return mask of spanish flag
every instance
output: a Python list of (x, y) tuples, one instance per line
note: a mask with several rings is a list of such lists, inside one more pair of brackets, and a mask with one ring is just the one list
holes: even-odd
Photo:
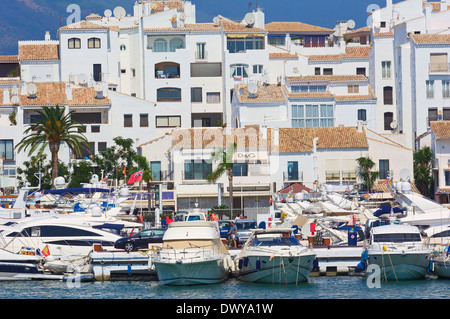
[(318, 184), (318, 180), (315, 180), (313, 184), (316, 185)]
[(389, 181), (389, 185), (392, 185), (393, 180), (392, 177)]
[(126, 171), (126, 167), (124, 167), (122, 172), (125, 176)]
[(369, 196), (369, 192), (365, 192), (367, 193), (363, 196), (366, 198), (370, 197)]
[(43, 250), (42, 249), (42, 254), (46, 257), (50, 255), (50, 252), (47, 244)]

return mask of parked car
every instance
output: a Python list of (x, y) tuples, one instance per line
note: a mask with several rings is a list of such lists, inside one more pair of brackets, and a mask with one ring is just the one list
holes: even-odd
[(123, 249), (128, 252), (130, 252), (139, 249), (146, 249), (150, 243), (162, 243), (165, 230), (158, 228), (149, 229), (143, 230), (131, 236), (121, 238), (116, 241), (114, 245), (115, 249)]
[(218, 223), (219, 223), (220, 237), (226, 239), (228, 235), (228, 233), (231, 227), (231, 221), (229, 220), (219, 220)]
[(240, 219), (235, 222), (235, 224), (237, 229), (236, 238), (237, 245), (245, 243), (250, 236), (252, 232), (251, 230), (253, 229), (257, 229), (257, 224), (256, 220), (252, 219)]

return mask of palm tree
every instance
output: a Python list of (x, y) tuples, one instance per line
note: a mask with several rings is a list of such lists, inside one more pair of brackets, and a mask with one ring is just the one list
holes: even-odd
[(232, 218), (233, 210), (233, 162), (232, 158), (235, 151), (237, 147), (236, 143), (232, 143), (226, 150), (224, 148), (214, 151), (211, 156), (211, 162), (218, 162), (217, 168), (208, 175), (207, 178), (208, 181), (214, 183), (219, 178), (226, 172), (228, 177), (229, 186), (230, 206), (231, 216)]
[(368, 157), (361, 157), (356, 159), (357, 162), (359, 167), (358, 173), (359, 177), (363, 180), (363, 183), (369, 192), (370, 192), (376, 180), (379, 176), (379, 172), (377, 171), (371, 171), (371, 170), (375, 165), (375, 163)]
[(58, 174), (58, 154), (61, 143), (66, 143), (74, 154), (81, 155), (83, 150), (91, 147), (84, 135), (80, 131), (84, 128), (81, 124), (71, 120), (72, 111), (65, 115), (65, 108), (57, 106), (55, 107), (49, 107), (43, 106), (41, 111), (37, 111), (40, 116), (35, 122), (30, 124), (24, 132), (25, 137), (16, 145), (16, 150), (20, 151), (29, 149), (28, 156), (37, 151), (39, 156), (43, 154), (48, 145), (51, 154), (52, 174), (52, 187), (54, 187), (54, 181)]
[(414, 179), (415, 183), (422, 195), (433, 198), (434, 192), (433, 186), (434, 184), (434, 180), (432, 172), (432, 166), (433, 154), (431, 148), (426, 146), (421, 149), (417, 151), (413, 154), (414, 172)]

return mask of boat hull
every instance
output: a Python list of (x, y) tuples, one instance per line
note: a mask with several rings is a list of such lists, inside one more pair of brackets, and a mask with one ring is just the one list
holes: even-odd
[(450, 260), (448, 257), (447, 259), (441, 258), (437, 258), (433, 260), (434, 267), (434, 271), (436, 275), (440, 278), (443, 278), (450, 279)]
[(217, 256), (219, 257), (196, 260), (187, 259), (189, 260), (162, 259), (154, 258), (153, 262), (160, 283), (166, 285), (183, 286), (190, 285), (211, 284), (220, 283), (229, 277), (230, 273), (226, 265), (226, 259), (230, 256)]
[(315, 254), (302, 255), (298, 256), (291, 256), (271, 255), (263, 255), (245, 256), (241, 257), (236, 260), (236, 275), (238, 279), (249, 282), (272, 284), (293, 284), (301, 282), (307, 282), (309, 278), (313, 265)]
[(380, 275), (382, 280), (394, 281), (399, 280), (409, 280), (424, 279), (426, 275), (429, 264), (430, 256), (430, 251), (415, 252), (399, 253), (386, 251), (382, 252), (378, 251), (369, 251), (368, 260), (368, 265), (378, 265), (381, 271)]

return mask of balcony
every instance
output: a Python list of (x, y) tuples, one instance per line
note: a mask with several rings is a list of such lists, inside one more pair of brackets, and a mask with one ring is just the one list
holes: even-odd
[(325, 173), (327, 182), (341, 182), (341, 178), (343, 182), (356, 182), (357, 174), (355, 170), (345, 170), (339, 171), (341, 170), (337, 171), (326, 171)]
[(431, 62), (433, 63), (429, 63), (429, 73), (440, 73), (438, 74), (446, 73), (450, 73), (450, 63), (435, 63)]
[(299, 172), (283, 172), (283, 181), (286, 182), (302, 182), (303, 180), (303, 172), (301, 171)]

